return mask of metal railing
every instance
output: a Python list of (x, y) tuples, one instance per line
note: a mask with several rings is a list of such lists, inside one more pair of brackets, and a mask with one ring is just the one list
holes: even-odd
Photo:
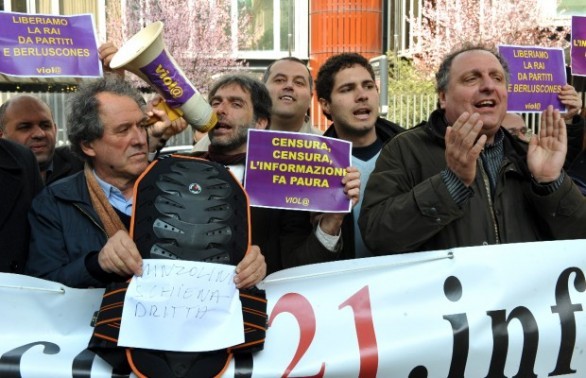
[[(389, 95), (389, 101), (388, 112), (386, 118), (406, 128), (410, 128), (422, 121), (426, 120), (429, 114), (436, 108), (437, 98), (436, 94), (418, 94), (414, 95), (408, 94), (398, 94), (394, 95)], [(67, 144), (66, 127), (66, 101), (69, 93), (28, 93), (37, 96), (47, 103), (53, 112), (54, 119), (58, 127), (57, 139), (58, 145)], [(192, 130), (189, 128), (182, 133), (170, 139), (168, 143), (169, 146), (192, 144)], [(528, 128), (535, 132), (539, 123), (539, 115), (534, 113), (521, 113), (526, 122)], [(3, 103), (10, 98), (23, 93), (9, 92), (0, 93), (0, 103)], [(318, 126), (325, 130), (327, 126), (326, 120), (324, 116), (324, 124)], [(144, 95), (147, 101), (152, 95)], [(313, 109), (313, 111), (319, 111), (321, 114), (321, 109)]]

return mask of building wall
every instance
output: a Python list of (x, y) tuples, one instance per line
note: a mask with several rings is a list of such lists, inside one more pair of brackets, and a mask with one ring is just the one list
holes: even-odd
[[(320, 67), (330, 56), (344, 52), (354, 52), (359, 53), (370, 59), (383, 53), (383, 0), (310, 0), (309, 18), (310, 26), (309, 30), (310, 40), (309, 66), (315, 78)], [(328, 127), (328, 122), (322, 113), (317, 100), (314, 95), (312, 110), (312, 123), (323, 130)]]

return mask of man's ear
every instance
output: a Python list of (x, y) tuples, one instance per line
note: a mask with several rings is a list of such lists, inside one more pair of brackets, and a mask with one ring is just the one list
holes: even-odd
[(81, 142), (80, 146), (82, 151), (86, 156), (94, 157), (97, 155), (93, 146), (93, 142), (89, 142), (83, 141), (85, 142)]
[(438, 102), (440, 106), (441, 109), (445, 109), (445, 106), (446, 96), (445, 92), (439, 92), (438, 97)]
[(331, 116), (330, 109), (330, 104), (327, 100), (323, 98), (319, 98), (319, 102), (322, 108), (322, 111), (326, 113)]
[(269, 123), (269, 122), (267, 118), (258, 118), (255, 125), (255, 129), (258, 129), (263, 130), (267, 128)]

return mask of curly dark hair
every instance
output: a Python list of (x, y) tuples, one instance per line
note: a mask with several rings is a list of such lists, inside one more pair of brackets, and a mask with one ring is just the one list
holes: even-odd
[(363, 66), (369, 73), (372, 79), (375, 80), (374, 70), (368, 60), (362, 55), (355, 53), (342, 53), (331, 57), (330, 57), (319, 69), (315, 84), (316, 88), (316, 92), (318, 99), (322, 98), (328, 101), (331, 101), (331, 93), (333, 89), (335, 74), (343, 69), (352, 67), (355, 65)]
[(73, 151), (88, 160), (81, 148), (81, 144), (85, 142), (90, 142), (102, 137), (104, 130), (104, 126), (99, 116), (100, 104), (97, 98), (97, 95), (104, 92), (108, 92), (121, 96), (126, 96), (132, 99), (138, 104), (140, 108), (144, 109), (146, 102), (140, 92), (118, 75), (114, 74), (106, 74), (104, 77), (96, 81), (88, 82), (80, 85), (77, 91), (72, 94), (68, 100), (67, 133)]
[(272, 107), (272, 101), (269, 92), (263, 83), (258, 80), (246, 75), (236, 74), (234, 75), (227, 75), (222, 77), (213, 84), (209, 92), (208, 97), (209, 99), (213, 98), (218, 90), (223, 87), (228, 85), (235, 84), (245, 91), (249, 93), (253, 103), (254, 119), (255, 121), (259, 119), (267, 119), (269, 126)]

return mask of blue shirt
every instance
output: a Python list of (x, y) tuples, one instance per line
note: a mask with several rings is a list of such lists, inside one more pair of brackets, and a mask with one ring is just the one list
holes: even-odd
[(109, 202), (114, 208), (127, 215), (131, 216), (132, 212), (133, 198), (127, 200), (119, 189), (102, 180), (96, 174), (94, 169), (93, 173), (97, 181), (104, 192)]

